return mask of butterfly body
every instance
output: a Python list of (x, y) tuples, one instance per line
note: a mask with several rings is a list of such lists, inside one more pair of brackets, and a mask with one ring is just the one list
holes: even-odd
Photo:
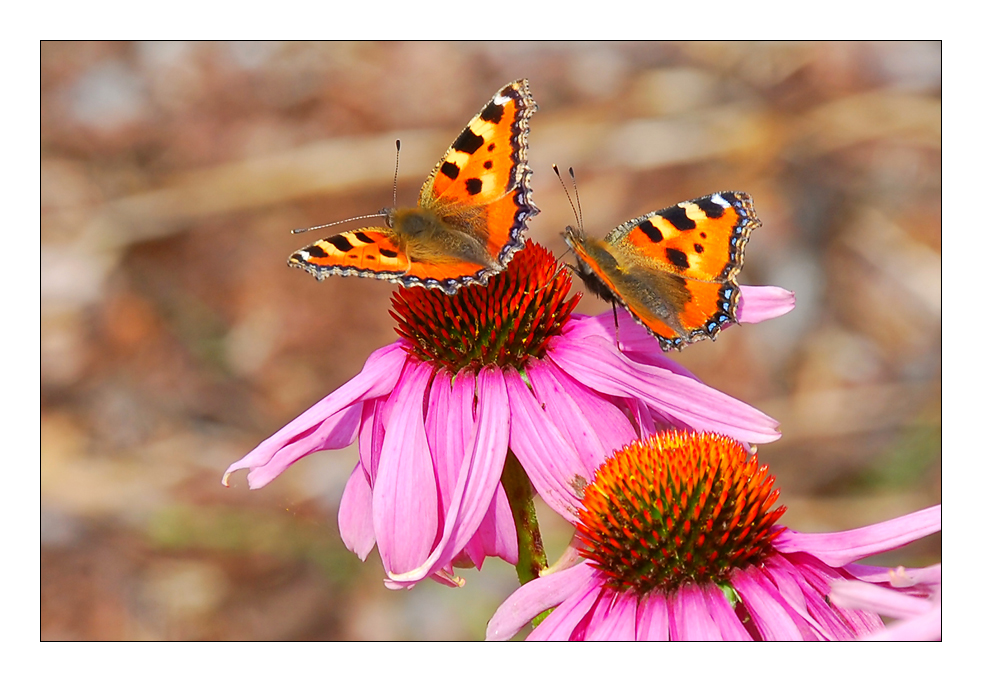
[(617, 227), (603, 240), (591, 237), (573, 227), (567, 227), (564, 237), (577, 256), (576, 270), (588, 288), (609, 302), (622, 305), (659, 340), (663, 350), (678, 349), (704, 338), (714, 339), (724, 326), (734, 322), (740, 293), (735, 279), (743, 264), (745, 248), (751, 231), (759, 225), (750, 195), (737, 192), (720, 192), (638, 217)]
[(532, 172), (527, 163), (528, 121), (537, 107), (524, 80), (505, 85), (465, 128), (427, 178), (421, 190), (417, 207), (383, 209), (386, 227), (372, 227), (345, 232), (311, 244), (290, 256), (289, 265), (306, 270), (320, 280), (332, 275), (369, 277), (396, 282), (402, 285), (435, 288), (450, 294), (471, 283), (485, 284), (490, 276), (502, 271), (513, 256), (524, 244), (528, 219), (539, 212), (531, 198), (530, 179)]

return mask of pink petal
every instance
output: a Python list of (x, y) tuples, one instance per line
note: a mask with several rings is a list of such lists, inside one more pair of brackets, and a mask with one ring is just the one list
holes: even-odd
[(740, 323), (757, 323), (783, 315), (791, 311), (795, 305), (795, 293), (776, 286), (761, 286), (741, 285), (740, 289), (741, 295), (737, 310), (737, 318)]
[(710, 615), (710, 609), (701, 586), (693, 583), (685, 583), (679, 587), (669, 599), (669, 620), (673, 641), (720, 641), (722, 636), (719, 628)]
[[(615, 326), (613, 311), (609, 311), (600, 315), (592, 316), (573, 314), (570, 321), (564, 329), (562, 336), (571, 342), (581, 340), (591, 336), (598, 336), (611, 344), (630, 359), (641, 364), (664, 368), (674, 373), (696, 379), (695, 375), (682, 365), (671, 359), (668, 354), (662, 351), (658, 342), (643, 326), (637, 323), (628, 315), (619, 315)], [(626, 319), (628, 324), (621, 324)]]
[(510, 429), (508, 405), (503, 375), (499, 369), (492, 367), (483, 367), (478, 377), (477, 393), (478, 397), (477, 408), (478, 412), (473, 442), (466, 449), (466, 455), (454, 491), (453, 499), (447, 514), (442, 538), (426, 559), (417, 563), (411, 570), (391, 571), (385, 585), (394, 588), (409, 586), (425, 578), (432, 570), (449, 562), (465, 547), (479, 527), (494, 496), (508, 450), (508, 436)]
[(384, 422), (382, 415), (386, 407), (386, 400), (381, 398), (367, 401), (363, 404), (362, 420), (358, 438), (359, 458), (364, 472), (371, 488), (377, 475), (378, 468), (385, 431)]
[(787, 605), (776, 590), (755, 567), (751, 566), (746, 568), (733, 571), (731, 575), (731, 582), (751, 614), (755, 625), (765, 641), (801, 640), (802, 636), (788, 612)]
[[(465, 456), (465, 449), (473, 437), (475, 419), (473, 411), (477, 377), (472, 371), (461, 371), (451, 380), (449, 374), (440, 371), (430, 390), (430, 406), (426, 419), (427, 432), (440, 486), (441, 508), (445, 519), (453, 499), (453, 493)], [(518, 550), (514, 521), (503, 489), (499, 483), (487, 512), (478, 529), (465, 546), (465, 553), (479, 570), (486, 556), (498, 556), (513, 564), (517, 562)]]
[(585, 587), (562, 602), (536, 627), (532, 631), (526, 639), (528, 641), (569, 641), (577, 638), (573, 635), (581, 628), (583, 621), (588, 615), (603, 592), (602, 581), (594, 574), (592, 579)]
[(934, 586), (941, 585), (941, 563), (922, 568), (890, 567), (873, 566), (853, 563), (843, 567), (853, 578), (870, 583), (885, 583), (894, 588), (914, 588), (919, 585), (918, 593), (928, 594)]
[(941, 506), (937, 505), (914, 513), (854, 530), (831, 533), (800, 533), (787, 529), (776, 538), (773, 546), (782, 553), (807, 552), (830, 566), (839, 567), (869, 556), (897, 548), (941, 530)]
[(477, 533), (467, 548), (467, 553), (478, 569), (482, 567), (484, 556), (495, 556), (513, 565), (518, 563), (518, 540), (514, 519), (503, 486), (498, 482), (492, 501)]
[(625, 404), (625, 408), (632, 416), (638, 428), (639, 434), (639, 440), (644, 440), (653, 435), (672, 428), (683, 431), (691, 429), (686, 423), (679, 419), (657, 412), (641, 399), (621, 399)]
[(613, 396), (643, 399), (656, 409), (685, 423), (697, 430), (721, 433), (742, 441), (757, 442), (769, 442), (779, 438), (778, 422), (746, 404), (688, 377), (679, 375), (664, 369), (639, 364), (627, 359), (608, 343), (595, 336), (573, 343), (557, 337), (550, 355), (559, 366), (571, 376), (594, 389)]
[(595, 470), (615, 451), (620, 449), (636, 438), (636, 433), (629, 419), (607, 399), (569, 377), (548, 358), (543, 361), (535, 361), (528, 364), (526, 372), (534, 393), (544, 411), (548, 420), (555, 424), (567, 442), (573, 445), (585, 470)]
[(579, 593), (595, 587), (596, 570), (584, 562), (567, 570), (542, 576), (527, 583), (518, 589), (501, 604), (489, 622), (486, 633), (486, 640), (503, 641), (510, 639), (522, 628), (539, 614), (564, 602)]
[(452, 568), (448, 569), (440, 569), (431, 574), (428, 578), (439, 584), (447, 587), (456, 588), (464, 587), (465, 582), (463, 578), (454, 575)]
[(260, 489), (273, 480), (299, 459), (319, 451), (340, 449), (349, 446), (354, 440), (361, 420), (362, 404), (355, 404), (325, 419), (312, 433), (281, 447), (269, 460), (266, 464), (252, 469), (247, 477), (250, 489)]
[(931, 610), (932, 606), (931, 601), (922, 597), (912, 596), (888, 587), (849, 580), (840, 580), (832, 583), (830, 597), (835, 604), (843, 608), (868, 610), (895, 619), (919, 616)]
[(669, 641), (669, 623), (668, 604), (665, 596), (660, 592), (654, 592), (645, 596), (638, 605), (637, 615), (636, 636), (636, 641)]
[(375, 544), (372, 509), (372, 492), (366, 475), (360, 461), (356, 465), (346, 485), (340, 502), (338, 522), (341, 537), (346, 547), (364, 561)]
[(576, 522), (579, 503), (574, 490), (578, 487), (577, 481), (584, 483), (592, 479), (593, 469), (588, 470), (575, 454), (575, 448), (564, 439), (557, 426), (547, 419), (544, 412), (518, 372), (508, 367), (505, 371), (505, 379), (512, 416), (510, 444), (513, 451), (525, 470), (536, 491), (551, 508), (572, 523)]
[(801, 586), (797, 569), (785, 558), (779, 553), (768, 558), (761, 572), (778, 590), (781, 597), (789, 608), (789, 613), (797, 622), (797, 626), (801, 632), (813, 635), (809, 638), (827, 640), (832, 639), (832, 634), (810, 614), (808, 603)]
[(637, 614), (637, 597), (632, 593), (620, 593), (609, 590), (604, 590), (597, 601), (593, 616), (584, 633), (584, 641), (635, 641)]
[(881, 630), (863, 638), (867, 640), (896, 641), (937, 641), (941, 639), (941, 604), (940, 600), (933, 601), (930, 610), (920, 615), (893, 623)]
[(849, 609), (842, 609), (826, 601), (832, 582), (849, 576), (845, 569), (831, 567), (808, 553), (797, 553), (783, 556), (794, 566), (794, 575), (809, 604), (809, 612), (822, 623), (826, 631), (832, 633), (832, 639), (839, 640), (854, 639), (877, 631), (884, 626), (879, 617), (869, 612)]
[(476, 380), (474, 373), (468, 371), (460, 372), (454, 381), (446, 370), (440, 369), (435, 372), (429, 391), (429, 401), (425, 419), (427, 439), (433, 459), (439, 490), (441, 518), (445, 517), (451, 503), (454, 489), (464, 457), (464, 451), (472, 437), (474, 425), (473, 402)]
[(387, 573), (399, 573), (418, 566), (427, 555), (435, 540), (438, 526), (437, 490), (432, 460), (425, 436), (422, 411), (423, 399), (432, 371), (426, 363), (407, 363), (402, 379), (394, 390), (388, 402), (392, 407), (381, 452), (378, 472), (373, 492), (373, 520), (380, 557)]
[[(406, 358), (405, 346), (401, 341), (379, 349), (370, 355), (360, 373), (297, 417), (263, 442), (244, 457), (227, 468), (222, 483), (227, 486), (230, 473), (243, 468), (250, 468), (249, 485), (254, 489), (264, 486), (298, 459), (319, 449), (344, 447), (354, 440), (352, 419), (360, 418), (361, 402), (390, 393), (394, 387)], [(279, 455), (280, 451), (302, 436), (308, 437), (304, 446), (293, 447), (287, 454)], [(327, 424), (325, 429), (318, 429), (323, 424)], [(309, 438), (314, 431), (316, 438)], [(263, 471), (268, 465), (269, 471)]]
[(703, 587), (710, 616), (719, 629), (722, 640), (727, 641), (751, 641), (752, 639), (749, 633), (741, 622), (733, 607), (722, 590), (714, 584), (709, 584)]

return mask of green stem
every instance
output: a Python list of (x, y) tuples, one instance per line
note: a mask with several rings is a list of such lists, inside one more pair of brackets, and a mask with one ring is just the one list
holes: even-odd
[(533, 502), (534, 491), (526, 473), (513, 453), (509, 450), (503, 470), (501, 480), (510, 506), (517, 530), (519, 554), (516, 570), (521, 584), (525, 584), (539, 576), (540, 572), (548, 567), (548, 561), (543, 546)]

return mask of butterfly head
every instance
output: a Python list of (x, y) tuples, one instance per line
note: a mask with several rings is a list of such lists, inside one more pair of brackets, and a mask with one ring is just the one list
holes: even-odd
[(398, 209), (394, 204), (393, 206), (381, 208), (378, 212), (378, 214), (384, 217), (386, 224), (389, 228), (393, 228), (393, 218)]
[(564, 240), (573, 251), (576, 258), (576, 264), (571, 267), (581, 279), (588, 290), (609, 303), (624, 303), (612, 290), (596, 273), (598, 269), (610, 272), (616, 271), (618, 264), (614, 257), (605, 246), (603, 242), (592, 238), (579, 228), (568, 225), (563, 234)]

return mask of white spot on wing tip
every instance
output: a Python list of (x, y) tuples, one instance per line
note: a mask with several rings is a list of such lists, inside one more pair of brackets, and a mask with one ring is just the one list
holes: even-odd
[(723, 198), (720, 194), (716, 193), (711, 196), (711, 201), (726, 208), (730, 207), (732, 205), (728, 201)]

